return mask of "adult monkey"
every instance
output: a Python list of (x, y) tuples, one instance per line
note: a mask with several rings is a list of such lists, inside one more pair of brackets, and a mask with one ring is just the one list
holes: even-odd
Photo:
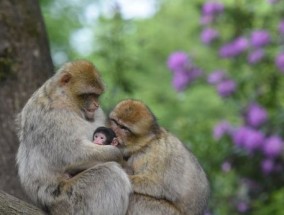
[[(117, 163), (112, 161), (120, 161), (122, 157), (118, 149), (113, 146), (100, 146), (91, 142), (94, 128), (105, 125), (105, 116), (99, 105), (99, 96), (103, 93), (104, 88), (98, 72), (90, 62), (84, 61), (75, 61), (67, 63), (52, 77), (48, 80), (31, 96), (18, 117), (19, 136), (20, 144), (17, 157), (18, 170), (22, 186), (33, 202), (51, 214), (72, 214), (121, 215), (126, 213), (131, 185), (127, 175)], [(65, 177), (69, 167), (86, 162), (92, 163), (92, 168), (84, 169), (73, 177)]]
[(140, 215), (144, 214), (151, 215), (202, 215), (206, 209), (209, 195), (209, 184), (205, 173), (193, 153), (186, 149), (179, 139), (159, 125), (154, 114), (151, 111), (143, 102), (131, 99), (126, 99), (117, 104), (110, 114), (111, 127), (116, 134), (118, 142), (118, 146), (122, 151), (124, 156), (128, 158), (127, 165), (134, 173), (129, 175), (133, 186), (134, 193), (130, 199), (128, 215)]

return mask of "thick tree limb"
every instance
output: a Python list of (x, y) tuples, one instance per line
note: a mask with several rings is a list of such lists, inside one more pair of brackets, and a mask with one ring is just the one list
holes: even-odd
[(18, 214), (25, 215), (43, 215), (45, 214), (43, 211), (36, 207), (21, 200), (6, 193), (2, 191), (0, 191), (0, 214), (6, 215), (4, 214), (15, 215), (20, 215)]
[(15, 163), (15, 158), (19, 142), (16, 134), (15, 123), (15, 117), (20, 111), (33, 92), (45, 81), (53, 74), (53, 68), (46, 34), (38, 0), (10, 1), (12, 0), (0, 0), (0, 137), (0, 170), (0, 189), (24, 200), (25, 195), (22, 191)]

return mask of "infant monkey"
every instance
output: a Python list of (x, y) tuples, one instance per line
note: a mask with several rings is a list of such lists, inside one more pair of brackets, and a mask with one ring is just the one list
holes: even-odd
[(116, 135), (112, 129), (111, 128), (103, 127), (98, 127), (94, 132), (93, 137), (93, 141), (95, 144), (102, 145), (111, 145), (116, 146), (118, 145), (118, 141)]

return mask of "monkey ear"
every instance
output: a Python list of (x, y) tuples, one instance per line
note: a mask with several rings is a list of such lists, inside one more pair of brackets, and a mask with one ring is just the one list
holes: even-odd
[(60, 79), (60, 83), (62, 86), (66, 84), (70, 81), (71, 77), (72, 77), (70, 73), (64, 73), (62, 77)]

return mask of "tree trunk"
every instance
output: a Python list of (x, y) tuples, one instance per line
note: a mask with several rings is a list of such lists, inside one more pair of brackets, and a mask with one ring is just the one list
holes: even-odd
[(18, 199), (8, 194), (1, 191), (0, 192), (0, 214), (19, 215), (43, 215), (45, 214), (43, 211), (36, 207), (32, 205)]
[(19, 112), (33, 92), (48, 78), (53, 74), (53, 67), (46, 33), (38, 1), (36, 0), (0, 0), (0, 138), (0, 182), (0, 189), (5, 191), (20, 198), (25, 199), (24, 195), (19, 182), (15, 159), (18, 146), (18, 140), (16, 135), (15, 122), (14, 124), (16, 114)]

